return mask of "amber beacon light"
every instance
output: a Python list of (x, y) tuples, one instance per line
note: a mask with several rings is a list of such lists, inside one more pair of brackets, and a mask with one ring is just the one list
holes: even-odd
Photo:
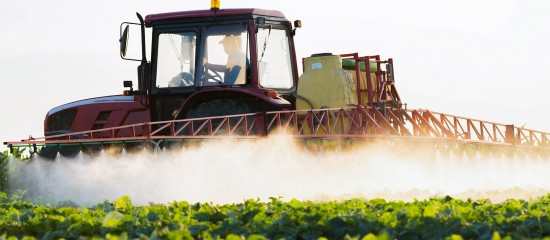
[(212, 11), (216, 11), (220, 10), (220, 0), (211, 0), (211, 9)]

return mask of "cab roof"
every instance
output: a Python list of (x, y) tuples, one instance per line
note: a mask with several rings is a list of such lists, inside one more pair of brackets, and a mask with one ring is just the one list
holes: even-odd
[(256, 15), (269, 17), (273, 17), (286, 18), (280, 11), (273, 10), (269, 10), (253, 8), (247, 8), (245, 9), (222, 9), (215, 12), (211, 10), (203, 10), (185, 11), (164, 13), (147, 15), (145, 19), (145, 24), (148, 25), (156, 21), (176, 19), (194, 18), (213, 17), (215, 16), (220, 17), (232, 16), (243, 15)]

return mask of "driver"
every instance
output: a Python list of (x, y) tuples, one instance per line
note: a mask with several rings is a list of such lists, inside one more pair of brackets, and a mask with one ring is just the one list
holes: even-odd
[(246, 57), (244, 53), (241, 48), (241, 35), (226, 35), (219, 43), (223, 45), (225, 53), (228, 54), (227, 63), (224, 65), (205, 63), (205, 68), (218, 72), (224, 72), (224, 84), (228, 85), (241, 84), (245, 84), (246, 68), (242, 66), (246, 65)]

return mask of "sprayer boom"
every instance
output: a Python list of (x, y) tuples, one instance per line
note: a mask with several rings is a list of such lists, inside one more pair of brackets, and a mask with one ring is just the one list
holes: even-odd
[[(252, 139), (280, 133), (290, 135), (297, 139), (308, 141), (379, 141), (396, 142), (394, 141), (432, 142), (437, 146), (453, 147), (465, 144), (492, 147), (504, 147), (510, 149), (523, 149), (546, 154), (550, 152), (550, 134), (518, 127), (423, 110), (398, 110), (370, 108), (358, 106), (348, 108), (283, 111), (266, 112), (203, 118), (141, 123), (110, 128), (36, 138), (4, 143), (10, 148), (27, 147), (34, 149), (38, 147), (58, 147), (71, 146), (85, 149), (92, 146), (121, 145), (136, 143), (150, 143), (158, 149), (173, 143), (201, 139), (218, 139), (223, 138)], [(133, 135), (121, 138), (116, 135), (122, 131), (131, 131)]]

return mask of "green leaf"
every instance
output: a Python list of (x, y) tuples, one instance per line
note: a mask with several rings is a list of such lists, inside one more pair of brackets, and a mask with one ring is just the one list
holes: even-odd
[(393, 228), (395, 228), (399, 222), (398, 221), (397, 216), (393, 213), (388, 212), (384, 212), (380, 218), (379, 219), (380, 222), (387, 226), (389, 226)]
[(376, 199), (374, 199), (370, 200), (370, 204), (377, 206), (382, 205), (384, 205), (388, 202), (384, 199), (378, 198)]
[(406, 208), (405, 212), (408, 218), (418, 218), (422, 217), (422, 212), (421, 208), (415, 205), (411, 205)]
[(463, 240), (462, 236), (455, 234), (454, 234), (450, 236), (445, 238), (445, 240)]
[(303, 203), (298, 200), (293, 198), (292, 200), (287, 204), (291, 207), (295, 209), (299, 209), (303, 208)]
[(226, 240), (242, 240), (241, 236), (233, 234), (229, 234), (226, 236)]
[(426, 206), (423, 213), (424, 217), (436, 217), (437, 213), (439, 212), (440, 206), (435, 204), (431, 204), (431, 205)]
[(8, 199), (8, 195), (6, 193), (2, 192), (0, 192), (0, 201), (4, 202), (5, 201)]
[(133, 209), (134, 206), (133, 205), (131, 200), (129, 196), (126, 195), (114, 201), (115, 209), (118, 211), (127, 211)]
[(181, 230), (177, 230), (168, 232), (166, 237), (168, 238), (166, 239), (172, 239), (176, 240), (185, 239), (193, 239), (191, 232), (185, 229)]
[(127, 233), (123, 233), (120, 235), (107, 234), (105, 238), (109, 240), (126, 240), (128, 239), (128, 235)]
[(246, 239), (247, 240), (264, 240), (268, 239), (264, 236), (257, 234), (251, 234), (253, 235), (249, 235)]
[(22, 215), (20, 211), (17, 209), (13, 207), (10, 207), (7, 213), (7, 214), (11, 220), (16, 221), (20, 221), (20, 216)]
[(266, 222), (267, 217), (265, 213), (266, 212), (260, 212), (256, 214), (252, 219), (253, 222), (257, 223), (261, 223)]
[(109, 228), (115, 228), (123, 224), (125, 219), (124, 215), (118, 212), (114, 211), (112, 211), (107, 214), (103, 220), (102, 227)]
[(362, 240), (388, 240), (390, 239), (387, 233), (385, 233), (385, 232), (381, 234), (377, 236), (377, 235), (370, 233), (363, 237)]

